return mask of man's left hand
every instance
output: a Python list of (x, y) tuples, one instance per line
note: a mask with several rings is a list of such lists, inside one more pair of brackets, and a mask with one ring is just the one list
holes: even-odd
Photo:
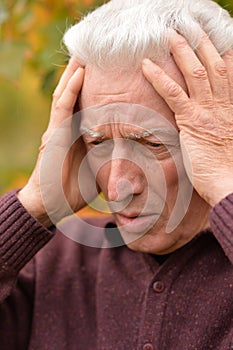
[(233, 50), (229, 50), (221, 56), (205, 33), (195, 53), (185, 39), (175, 31), (170, 38), (170, 50), (177, 66), (181, 72), (187, 86), (187, 92), (176, 82), (159, 66), (147, 59), (143, 61), (143, 73), (149, 81), (175, 114), (176, 122), (180, 132), (180, 139), (184, 162), (187, 173), (195, 189), (210, 205), (214, 205), (233, 191)]

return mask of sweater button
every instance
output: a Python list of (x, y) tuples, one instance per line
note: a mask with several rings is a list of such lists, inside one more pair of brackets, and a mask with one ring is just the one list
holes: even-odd
[(161, 281), (158, 281), (154, 282), (153, 286), (153, 290), (157, 293), (162, 293), (164, 291), (165, 287), (164, 283)]
[(155, 350), (152, 344), (150, 343), (148, 343), (143, 346), (143, 350)]

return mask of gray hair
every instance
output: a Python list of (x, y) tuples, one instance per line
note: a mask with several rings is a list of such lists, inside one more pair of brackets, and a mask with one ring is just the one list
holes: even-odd
[(146, 57), (156, 61), (166, 60), (169, 56), (168, 37), (172, 28), (184, 36), (188, 41), (193, 49), (197, 47), (201, 37), (200, 27), (207, 33), (220, 54), (222, 54), (233, 46), (233, 21), (228, 12), (211, 0), (112, 0), (90, 13), (77, 24), (68, 29), (64, 36), (64, 42), (69, 51), (70, 55), (75, 55), (83, 65), (91, 64), (104, 70), (111, 69), (132, 69), (137, 70), (141, 65), (142, 60)]

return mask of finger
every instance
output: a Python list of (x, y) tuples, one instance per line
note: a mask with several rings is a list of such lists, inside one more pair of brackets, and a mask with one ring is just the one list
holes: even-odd
[(233, 49), (230, 49), (222, 55), (222, 59), (223, 59), (226, 65), (228, 74), (228, 80), (229, 90), (230, 100), (233, 105)]
[(207, 71), (214, 99), (218, 102), (223, 103), (229, 103), (230, 97), (229, 90), (228, 75), (226, 63), (224, 61), (213, 44), (210, 40), (208, 36), (203, 31), (201, 41), (196, 51), (198, 57)]
[(169, 39), (170, 50), (177, 65), (183, 75), (187, 85), (189, 91), (189, 95), (191, 99), (193, 99), (202, 105), (208, 105), (212, 99), (212, 93), (210, 83), (208, 77), (207, 71), (185, 39), (180, 35), (174, 31)]
[(53, 94), (53, 102), (55, 102), (59, 99), (63, 92), (67, 84), (71, 77), (80, 66), (81, 66), (77, 60), (78, 59), (74, 56), (72, 56), (56, 88)]
[(148, 81), (152, 84), (155, 89), (159, 94), (165, 101), (171, 109), (176, 115), (185, 115), (192, 114), (193, 110), (192, 104), (187, 95), (180, 85), (178, 84), (172, 79), (158, 66), (148, 59), (145, 59), (142, 66), (143, 72)]
[(53, 106), (51, 114), (50, 125), (50, 126), (54, 128), (58, 127), (62, 122), (73, 114), (74, 108), (76, 102), (82, 86), (84, 77), (84, 69), (79, 67), (70, 79), (67, 84), (64, 90), (59, 98)]

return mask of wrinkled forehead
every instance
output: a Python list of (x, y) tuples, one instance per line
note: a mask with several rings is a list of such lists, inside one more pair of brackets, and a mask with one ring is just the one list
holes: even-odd
[[(85, 75), (82, 89), (79, 100), (79, 109), (84, 110), (91, 108), (94, 110), (90, 113), (97, 118), (98, 122), (107, 122), (106, 118), (110, 118), (110, 122), (116, 121), (117, 122), (127, 122), (130, 118), (130, 122), (134, 121), (137, 123), (149, 118), (153, 119), (153, 113), (147, 109), (154, 111), (154, 115), (158, 114), (166, 118), (175, 126), (175, 121), (174, 114), (160, 95), (155, 90), (151, 84), (146, 79), (143, 74), (141, 69), (138, 71), (132, 71), (128, 72), (119, 70), (108, 71), (104, 71), (92, 66), (87, 66), (85, 69)], [(171, 58), (165, 62), (159, 64), (172, 78), (185, 88), (184, 80), (173, 59)], [(102, 113), (97, 107), (104, 107)], [(142, 106), (142, 108), (136, 107), (136, 105)], [(84, 117), (87, 113), (82, 113)], [(94, 117), (92, 117), (92, 122), (94, 122)]]
[(140, 134), (145, 134), (145, 136), (155, 134), (158, 136), (163, 137), (163, 135), (177, 136), (177, 127), (165, 117), (154, 110), (141, 105), (121, 102), (100, 106), (94, 106), (81, 111), (81, 120), (80, 129), (82, 133), (88, 133), (93, 135), (93, 136), (106, 128), (114, 128), (119, 126), (124, 128), (130, 134), (136, 132)]

